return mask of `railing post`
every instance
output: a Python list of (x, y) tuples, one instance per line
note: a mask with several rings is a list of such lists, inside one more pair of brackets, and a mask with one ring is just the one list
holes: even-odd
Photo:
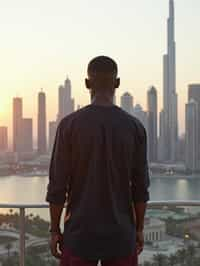
[(25, 208), (21, 207), (20, 210), (20, 239), (19, 260), (19, 265), (21, 266), (25, 266)]

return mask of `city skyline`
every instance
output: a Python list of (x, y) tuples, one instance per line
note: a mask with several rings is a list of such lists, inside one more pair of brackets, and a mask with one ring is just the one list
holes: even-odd
[[(140, 120), (141, 120), (147, 130), (148, 126), (148, 121), (146, 121), (148, 116), (148, 112), (151, 111), (149, 107), (148, 99), (149, 95), (148, 95), (150, 90), (155, 89), (157, 94), (158, 90), (154, 86), (150, 86), (147, 91), (145, 96), (147, 103), (147, 107), (145, 110), (136, 100), (135, 102), (135, 97), (131, 94), (129, 90), (125, 91), (117, 100), (117, 105)], [(66, 81), (70, 83), (70, 92), (65, 92), (65, 91), (60, 94), (61, 89), (68, 89), (67, 87), (60, 85), (57, 89), (57, 100), (56, 98), (57, 105), (57, 109), (52, 120), (45, 118), (44, 124), (46, 125), (44, 134), (46, 141), (48, 141), (49, 133), (49, 124), (52, 123), (58, 124), (65, 115), (60, 116), (59, 113), (60, 103), (59, 99), (61, 99), (63, 95), (67, 93), (71, 97), (71, 82), (67, 75)], [(70, 113), (79, 109), (82, 107), (77, 103), (75, 106), (74, 99), (66, 97), (67, 101), (69, 105), (66, 105), (66, 115), (70, 114)], [(34, 147), (38, 139), (38, 125), (39, 127), (38, 113), (33, 126), (33, 135)], [(0, 127), (6, 127), (11, 134), (8, 133), (8, 140), (9, 146), (14, 145), (13, 140), (13, 133), (14, 126), (9, 127), (8, 125), (1, 123)], [(20, 97), (14, 97), (10, 100), (20, 102), (21, 106), (21, 117), (27, 111), (24, 108), (24, 102), (25, 104), (24, 98)], [(39, 104), (37, 98), (42, 94), (45, 98), (45, 102), (47, 97), (45, 90), (41, 89), (37, 93), (35, 100), (37, 105)], [(162, 121), (160, 121), (157, 126), (157, 136), (160, 138), (162, 129)], [(188, 96), (190, 86), (191, 87), (200, 88), (200, 84), (191, 84), (188, 84), (187, 93)], [(48, 109), (45, 103), (44, 107), (41, 106), (40, 108), (44, 108), (45, 116), (48, 117)], [(157, 108), (157, 102), (155, 107), (157, 111), (157, 121), (160, 120), (159, 115), (159, 111)], [(189, 102), (191, 97), (186, 100), (185, 106), (185, 112), (186, 110), (186, 106)], [(179, 137), (180, 137), (186, 133), (184, 130), (184, 132), (180, 132)], [(145, 116), (143, 120), (141, 116), (140, 116), (143, 111)], [(113, 100), (114, 104), (116, 100), (116, 96), (115, 95)], [(162, 118), (163, 111), (161, 109), (160, 113)], [(14, 121), (11, 114), (12, 124)], [(12, 109), (13, 113), (15, 117), (15, 111)], [(33, 120), (33, 116), (30, 116), (30, 119)], [(43, 145), (48, 147), (48, 143)], [(64, 104), (62, 101), (61, 103), (64, 108)], [(130, 97), (133, 100), (129, 100)], [(44, 148), (45, 151), (48, 148)], [(187, 121), (185, 119), (184, 123)], [(23, 117), (19, 118), (22, 119)], [(90, 104), (90, 102), (87, 103)], [(138, 116), (139, 113), (139, 118)]]
[[(143, 125), (146, 130), (147, 136), (147, 141), (148, 159), (150, 163), (155, 163), (159, 162), (166, 163), (184, 163), (186, 171), (199, 171), (200, 154), (199, 151), (199, 126), (198, 126), (200, 106), (200, 84), (189, 84), (188, 89), (188, 101), (185, 107), (186, 120), (185, 121), (186, 129), (185, 136), (177, 138), (177, 145), (174, 149), (175, 157), (171, 158), (165, 156), (165, 145), (167, 145), (166, 141), (163, 137), (165, 133), (165, 120), (164, 111), (161, 111), (159, 128), (158, 124), (157, 91), (156, 87), (150, 87), (146, 95), (148, 108), (146, 112), (140, 104), (135, 104), (133, 96), (128, 92), (121, 95), (120, 102), (120, 107), (129, 114), (135, 116)], [(52, 150), (58, 124), (65, 116), (79, 109), (81, 107), (74, 108), (74, 101), (71, 97), (71, 80), (67, 77), (64, 82), (64, 85), (60, 85), (58, 88), (58, 110), (56, 119), (47, 123), (46, 116), (46, 94), (42, 88), (38, 95), (38, 112), (37, 139), (33, 135), (33, 127), (32, 118), (25, 118), (23, 110), (23, 98), (13, 98), (13, 134), (12, 149), (8, 143), (7, 127), (0, 127), (0, 153), (5, 152), (5, 157), (11, 153), (17, 160), (33, 158), (37, 153), (38, 156), (42, 155), (49, 156)], [(115, 97), (113, 97), (113, 103), (116, 101)]]
[[(52, 19), (56, 23), (51, 31), (47, 26), (48, 34), (43, 36), (45, 23), (41, 19), (39, 11), (39, 2), (36, 1), (33, 8), (31, 3), (29, 8), (23, 0), (22, 6), (6, 3), (2, 4), (1, 28), (3, 33), (3, 40), (0, 46), (2, 62), (1, 72), (3, 77), (0, 81), (0, 86), (3, 91), (0, 103), (0, 125), (7, 125), (11, 132), (11, 98), (16, 95), (24, 98), (25, 117), (34, 117), (34, 129), (36, 124), (37, 104), (33, 100), (42, 86), (48, 95), (47, 103), (48, 121), (54, 120), (57, 109), (57, 104), (55, 100), (58, 85), (65, 75), (69, 74), (72, 81), (73, 95), (77, 104), (86, 105), (89, 101), (89, 96), (84, 84), (87, 63), (94, 55), (105, 54), (112, 56), (119, 63), (119, 74), (121, 78), (121, 86), (117, 93), (118, 102), (119, 104), (119, 96), (128, 90), (134, 97), (136, 103), (140, 103), (146, 111), (146, 92), (152, 84), (158, 89), (158, 111), (162, 106), (162, 55), (165, 51), (166, 33), (166, 19), (168, 15), (168, 1), (148, 1), (144, 0), (139, 3), (128, 1), (121, 7), (119, 1), (115, 1), (116, 13), (111, 15), (119, 30), (113, 29), (109, 11), (111, 11), (112, 3), (107, 4), (107, 10), (105, 14), (105, 20), (101, 26), (98, 21), (93, 23), (98, 28), (98, 33), (89, 33), (86, 26), (90, 26), (89, 21), (85, 20), (84, 29), (80, 22), (90, 14), (79, 0), (70, 5), (70, 16), (66, 18), (60, 7), (64, 10), (65, 4), (62, 0), (60, 6), (46, 5), (42, 3), (40, 8), (44, 11), (43, 15), (52, 26)], [(176, 0), (176, 22), (177, 56), (177, 91), (179, 95), (179, 116), (180, 132), (184, 132), (185, 110), (185, 104), (187, 100), (187, 86), (191, 83), (199, 83), (198, 67), (199, 63), (198, 56), (200, 39), (195, 30), (195, 26), (199, 19), (198, 12), (199, 2), (194, 0), (191, 2)], [(102, 6), (95, 1), (90, 7), (97, 18), (101, 17)], [(20, 35), (14, 42), (10, 42), (8, 38), (15, 37), (14, 30)], [(92, 48), (88, 40), (89, 36), (94, 40)], [(34, 37), (35, 48), (28, 43)], [(25, 21), (31, 26), (31, 32), (28, 31)], [(105, 30), (106, 43), (101, 39)], [(47, 44), (47, 37), (54, 41)], [(81, 8), (86, 12), (80, 15)], [(52, 13), (54, 8), (59, 12)], [(126, 31), (120, 30), (126, 26)], [(75, 24), (73, 17), (77, 19)], [(83, 32), (87, 37), (83, 38)], [(15, 17), (20, 14), (21, 18)], [(119, 20), (122, 14), (123, 19)], [(38, 26), (41, 21), (41, 28)], [(104, 23), (108, 24), (107, 29)], [(36, 22), (35, 13), (38, 20)], [(23, 43), (25, 35), (27, 37)], [(76, 36), (73, 35), (76, 30)], [(184, 38), (187, 33), (187, 39)], [(5, 14), (13, 14), (8, 16)]]

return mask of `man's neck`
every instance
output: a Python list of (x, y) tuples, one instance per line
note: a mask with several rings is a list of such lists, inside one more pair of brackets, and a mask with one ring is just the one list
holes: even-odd
[(113, 96), (109, 95), (96, 95), (92, 98), (91, 103), (94, 105), (108, 106), (112, 106), (114, 104), (113, 101), (113, 99), (114, 101)]

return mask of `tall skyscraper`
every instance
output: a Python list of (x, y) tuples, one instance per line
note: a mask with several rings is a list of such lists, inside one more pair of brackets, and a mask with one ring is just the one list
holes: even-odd
[(159, 115), (159, 133), (158, 150), (158, 160), (160, 161), (164, 161), (166, 156), (165, 151), (165, 141), (164, 137), (165, 123), (164, 111), (162, 110)]
[(157, 126), (157, 92), (155, 87), (151, 87), (148, 91), (147, 96), (148, 116), (148, 150), (149, 160), (152, 162), (156, 162), (157, 160), (158, 145)]
[(164, 111), (164, 118), (163, 143), (164, 143), (163, 150), (165, 151), (164, 158), (167, 161), (176, 161), (176, 152), (178, 136), (178, 127), (177, 108), (177, 104), (176, 81), (176, 49), (175, 36), (174, 23), (175, 19), (174, 12), (174, 0), (169, 0), (169, 16), (167, 24), (168, 32), (167, 54), (164, 55), (163, 66), (163, 84), (164, 94), (163, 92), (164, 97), (163, 101)]
[(186, 154), (185, 149), (185, 134), (181, 134), (183, 135), (179, 136), (178, 140), (177, 155), (177, 161), (181, 162), (185, 162), (185, 158)]
[(200, 168), (198, 156), (198, 145), (199, 141), (198, 136), (198, 104), (195, 100), (191, 99), (187, 105), (186, 103), (186, 168), (193, 171), (199, 170)]
[(188, 95), (188, 101), (192, 100), (191, 99), (195, 100), (195, 101), (198, 105), (198, 128), (197, 126), (198, 134), (198, 158), (200, 163), (200, 84), (191, 84), (190, 86), (189, 84)]
[(133, 96), (129, 93), (128, 92), (124, 93), (121, 97), (121, 108), (127, 112), (132, 115), (133, 113)]
[(2, 127), (1, 125), (0, 130), (0, 152), (4, 152), (8, 150), (8, 128), (6, 127)]
[(190, 84), (188, 90), (188, 99), (193, 99), (198, 103), (200, 103), (200, 84)]
[(47, 145), (46, 128), (46, 97), (45, 93), (41, 90), (38, 95), (38, 134), (37, 136), (38, 144), (37, 146), (39, 155), (40, 154), (45, 154), (47, 151)]
[(31, 118), (23, 118), (22, 121), (22, 140), (23, 138), (22, 147), (22, 152), (25, 152), (29, 153), (33, 152), (33, 123)]
[(23, 99), (18, 97), (13, 99), (13, 151), (16, 152), (21, 152), (22, 142), (22, 119), (23, 113), (22, 100)]
[(144, 111), (141, 105), (137, 104), (136, 104), (133, 110), (133, 115), (142, 123), (145, 128), (147, 132), (148, 135), (148, 125), (147, 120), (148, 122), (147, 116), (147, 112)]
[(56, 121), (52, 121), (50, 122), (49, 123), (49, 149), (50, 153), (52, 151), (55, 139), (57, 127), (57, 123)]
[(58, 122), (67, 115), (68, 115), (74, 111), (74, 99), (71, 98), (71, 82), (69, 78), (67, 77), (66, 81), (65, 79), (64, 87), (63, 85), (59, 86), (58, 93)]

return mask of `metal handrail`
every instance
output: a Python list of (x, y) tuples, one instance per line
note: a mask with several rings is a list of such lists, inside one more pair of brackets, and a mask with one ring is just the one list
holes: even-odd
[(30, 208), (49, 208), (49, 204), (13, 204), (5, 203), (1, 204), (0, 202), (0, 208), (18, 208), (16, 209), (23, 208), (27, 209)]
[[(170, 200), (168, 201), (149, 201), (148, 203), (148, 207), (152, 207), (169, 206), (180, 206), (191, 207), (196, 206), (196, 207), (200, 206), (200, 200), (184, 201)], [(49, 204), (45, 203), (41, 204), (14, 204), (4, 203), (0, 203), (0, 208), (22, 208), (26, 209), (37, 208), (41, 209), (44, 208), (49, 208)]]
[[(20, 217), (19, 215), (20, 221), (20, 241), (19, 260), (19, 265), (21, 266), (25, 266), (25, 209), (32, 209), (32, 208), (36, 209), (40, 209), (49, 208), (49, 204), (46, 203), (42, 204), (18, 204), (0, 203), (0, 208), (5, 208), (7, 209), (16, 208), (20, 210)], [(177, 201), (171, 200), (173, 201), (152, 201), (148, 202), (148, 208), (155, 207), (161, 207), (166, 206), (171, 207), (169, 206), (182, 207), (200, 207), (200, 200), (194, 201)]]
[(183, 201), (171, 200), (167, 201), (151, 201), (148, 203), (148, 207), (154, 207), (171, 206), (175, 206), (180, 207), (178, 206), (182, 207), (180, 206), (189, 207), (194, 207), (192, 206), (196, 207), (200, 206), (200, 200)]

